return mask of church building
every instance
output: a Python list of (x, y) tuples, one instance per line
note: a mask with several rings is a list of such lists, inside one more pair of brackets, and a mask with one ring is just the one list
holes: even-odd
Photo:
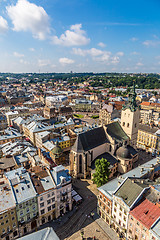
[(121, 125), (118, 120), (109, 124), (100, 126), (88, 131), (78, 134), (75, 142), (71, 150), (70, 155), (70, 173), (73, 177), (80, 178), (85, 178), (90, 177), (95, 165), (95, 159), (104, 157), (110, 164), (111, 178), (116, 172), (123, 173), (127, 172), (133, 168), (133, 162), (138, 161), (138, 153), (134, 147), (136, 146), (138, 129), (139, 119), (139, 109), (136, 102), (135, 84), (133, 90), (129, 96), (129, 103), (123, 107), (121, 118)]

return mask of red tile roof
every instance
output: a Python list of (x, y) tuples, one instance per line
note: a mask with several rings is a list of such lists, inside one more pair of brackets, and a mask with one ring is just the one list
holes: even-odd
[(156, 103), (146, 102), (142, 102), (141, 105), (144, 106), (160, 106), (160, 103)]
[(140, 222), (147, 228), (150, 229), (150, 228), (155, 221), (160, 217), (160, 208), (156, 205), (151, 202), (147, 199), (145, 199), (145, 200), (133, 209), (130, 213), (133, 217), (134, 217)]

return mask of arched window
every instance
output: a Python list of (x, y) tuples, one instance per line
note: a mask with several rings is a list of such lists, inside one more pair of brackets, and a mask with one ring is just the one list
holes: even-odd
[(79, 155), (79, 173), (82, 173), (82, 155)]
[(87, 173), (87, 153), (85, 156), (85, 170)]

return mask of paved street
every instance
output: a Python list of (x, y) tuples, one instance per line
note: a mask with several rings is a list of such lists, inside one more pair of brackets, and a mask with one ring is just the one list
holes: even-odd
[[(112, 240), (114, 235), (114, 240), (117, 240), (115, 232), (107, 226), (103, 220), (99, 218), (100, 217), (96, 214), (96, 210), (97, 200), (96, 196), (98, 192), (95, 184), (92, 184), (91, 180), (87, 180), (81, 179), (83, 180), (76, 180), (73, 184), (75, 190), (83, 197), (83, 202), (77, 207), (79, 208), (74, 207), (72, 211), (67, 213), (63, 217), (56, 220), (43, 225), (39, 228), (41, 229), (49, 226), (53, 228), (61, 240), (80, 240), (82, 239), (81, 234), (82, 228), (84, 232), (84, 239), (92, 240), (94, 236), (96, 240)], [(94, 212), (94, 217), (92, 218), (90, 214)], [(108, 232), (111, 237), (109, 239), (108, 234)]]

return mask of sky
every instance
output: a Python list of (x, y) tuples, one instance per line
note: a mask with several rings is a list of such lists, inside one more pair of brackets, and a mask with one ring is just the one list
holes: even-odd
[(39, 73), (48, 72), (128, 72), (133, 72), (137, 73), (144, 72), (160, 73), (160, 1), (158, 0), (97, 0), (0, 0), (0, 72), (28, 73), (35, 72)]

